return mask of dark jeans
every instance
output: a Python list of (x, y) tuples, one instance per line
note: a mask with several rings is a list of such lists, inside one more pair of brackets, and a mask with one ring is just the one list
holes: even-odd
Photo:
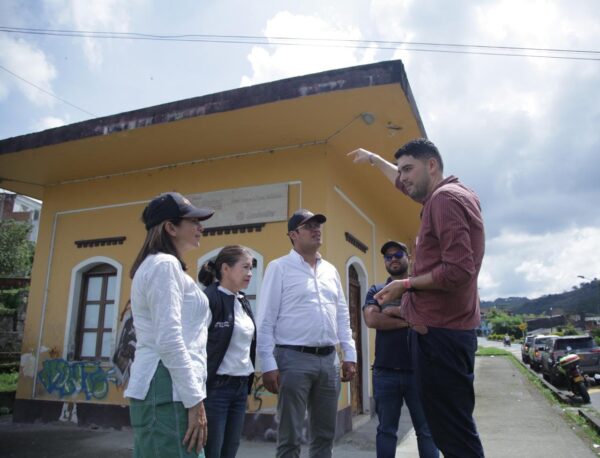
[(377, 458), (395, 458), (397, 443), (397, 434), (403, 401), (406, 401), (417, 437), (419, 456), (423, 458), (439, 458), (439, 452), (433, 440), (427, 424), (417, 389), (413, 372), (374, 368), (373, 373), (373, 386), (376, 412), (378, 417), (379, 423), (377, 430), (376, 442)]
[(207, 389), (207, 397), (204, 401), (208, 426), (208, 437), (204, 451), (207, 458), (232, 458), (236, 456), (240, 443), (244, 422), (248, 392), (248, 377), (239, 377), (217, 376), (217, 380)]
[(477, 347), (477, 339), (475, 330), (463, 331), (429, 327), (427, 334), (421, 335), (412, 330), (410, 338), (414, 361), (417, 367), (417, 378), (426, 418), (435, 442), (445, 458), (461, 457), (459, 458), (483, 457), (484, 453), (473, 416), (475, 403), (474, 388), (474, 360)]

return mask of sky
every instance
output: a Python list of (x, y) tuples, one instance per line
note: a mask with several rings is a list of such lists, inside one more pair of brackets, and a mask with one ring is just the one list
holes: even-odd
[[(428, 136), (438, 146), (444, 158), (446, 175), (456, 175), (480, 195), (486, 227), (486, 255), (478, 283), (482, 300), (516, 296), (536, 297), (568, 290), (588, 279), (600, 277), (600, 9), (596, 0), (547, 1), (497, 0), (346, 0), (262, 1), (203, 0), (165, 2), (156, 0), (51, 0), (27, 1), (3, 0), (0, 4), (0, 26), (39, 29), (93, 31), (166, 35), (227, 35), (263, 37), (260, 44), (235, 44), (104, 39), (0, 32), (0, 139), (107, 115), (293, 76), (393, 59), (402, 59)], [(417, 42), (520, 48), (558, 49), (562, 52), (520, 51), (526, 57), (415, 51)], [(371, 47), (334, 46), (283, 46), (274, 37), (325, 38), (339, 40), (365, 40)], [(515, 54), (515, 49), (429, 46), (428, 50), (459, 50)], [(375, 41), (403, 42), (380, 49)], [(540, 58), (533, 55), (578, 58)]]

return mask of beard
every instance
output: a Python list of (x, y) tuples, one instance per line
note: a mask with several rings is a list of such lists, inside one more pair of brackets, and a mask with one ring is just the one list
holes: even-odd
[(397, 267), (386, 267), (387, 272), (392, 276), (400, 276), (404, 275), (407, 271), (409, 266), (402, 263)]

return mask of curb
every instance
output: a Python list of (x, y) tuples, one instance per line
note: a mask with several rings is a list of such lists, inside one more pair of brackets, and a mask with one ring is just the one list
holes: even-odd
[(600, 434), (600, 421), (597, 417), (586, 412), (580, 409), (578, 411), (579, 416), (583, 417), (591, 428), (594, 429), (597, 434)]
[(527, 365), (520, 360), (515, 357), (515, 360), (520, 364), (527, 370), (536, 376), (540, 381), (553, 395), (556, 398), (560, 401), (566, 404), (573, 405), (580, 405), (580, 403), (575, 402), (573, 398), (566, 395), (560, 390), (559, 390), (553, 385), (548, 382), (542, 377), (538, 377), (536, 372), (534, 371)]
[[(548, 388), (557, 399), (562, 402), (572, 405), (580, 405), (580, 403), (575, 402), (573, 398), (566, 395), (542, 378), (539, 378), (546, 388)], [(589, 413), (581, 409), (578, 409), (578, 415), (582, 417), (593, 430), (598, 434), (600, 434), (600, 419), (596, 416)], [(537, 375), (531, 368), (520, 360), (515, 357), (516, 360), (525, 368), (531, 372)]]

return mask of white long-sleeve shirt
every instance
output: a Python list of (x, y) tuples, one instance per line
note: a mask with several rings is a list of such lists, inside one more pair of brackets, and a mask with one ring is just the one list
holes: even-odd
[(349, 312), (337, 270), (332, 264), (322, 259), (317, 260), (316, 270), (312, 268), (293, 248), (289, 254), (269, 263), (261, 287), (261, 294), (257, 320), (257, 352), (260, 359), (262, 372), (267, 372), (278, 368), (273, 355), (274, 345), (295, 345), (319, 347), (340, 344), (344, 354), (344, 361), (356, 362), (356, 352), (349, 321)]
[(131, 368), (128, 388), (123, 395), (136, 399), (145, 399), (153, 376), (160, 360), (170, 373), (173, 385), (173, 400), (182, 402), (187, 409), (195, 405), (206, 397), (207, 360), (206, 350), (207, 333), (211, 315), (207, 298), (190, 276), (185, 273), (176, 257), (163, 253), (147, 256), (138, 269), (132, 281), (131, 296), (131, 305), (137, 341), (134, 361)]

